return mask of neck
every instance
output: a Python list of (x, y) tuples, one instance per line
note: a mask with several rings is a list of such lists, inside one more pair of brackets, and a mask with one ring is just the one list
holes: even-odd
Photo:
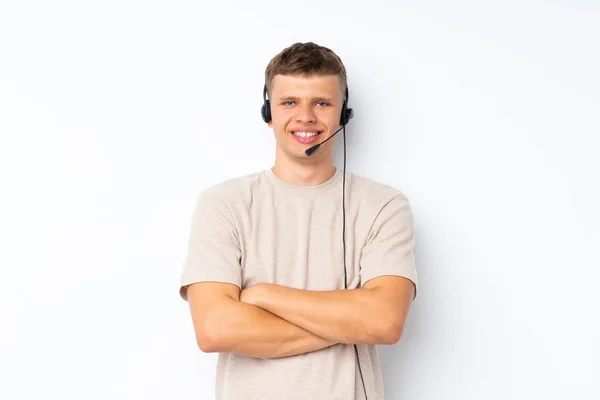
[(321, 184), (327, 181), (333, 177), (336, 171), (332, 158), (324, 161), (310, 164), (294, 162), (283, 157), (276, 157), (275, 164), (272, 168), (273, 173), (281, 180), (292, 185), (305, 186), (312, 186)]

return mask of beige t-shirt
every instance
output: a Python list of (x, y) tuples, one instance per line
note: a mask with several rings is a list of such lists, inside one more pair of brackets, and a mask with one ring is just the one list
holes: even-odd
[[(199, 195), (192, 223), (188, 251), (181, 278), (180, 296), (186, 300), (186, 285), (202, 281), (214, 281), (235, 284), (242, 289), (260, 282), (267, 282), (299, 289), (323, 291), (344, 289), (342, 229), (342, 171), (338, 169), (331, 179), (317, 186), (293, 186), (279, 179), (270, 168), (260, 172), (228, 180), (204, 190)], [(216, 400), (364, 400), (364, 395), (353, 345), (338, 344), (318, 351), (276, 359), (259, 359), (231, 353), (220, 353), (217, 361)], [(374, 277), (385, 275), (404, 276), (417, 284), (414, 254), (413, 221), (409, 201), (395, 188), (346, 172), (346, 258), (348, 289), (358, 288)], [(357, 345), (368, 400), (384, 400), (383, 381), (375, 345)]]

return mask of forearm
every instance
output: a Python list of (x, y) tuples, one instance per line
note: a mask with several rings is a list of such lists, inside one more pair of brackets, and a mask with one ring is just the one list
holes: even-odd
[(257, 297), (256, 305), (318, 336), (337, 343), (358, 344), (383, 344), (395, 342), (394, 332), (397, 332), (396, 321), (389, 303), (384, 294), (378, 292), (374, 289), (367, 289), (363, 288), (351, 290), (321, 291), (305, 291), (277, 285), (266, 285), (261, 291), (261, 295)]
[(209, 326), (206, 331), (210, 332), (209, 345), (206, 350), (212, 352), (228, 352), (260, 358), (276, 358), (297, 355), (322, 349), (336, 343), (320, 337), (254, 305), (244, 303), (231, 299), (226, 305), (220, 308), (211, 316)]

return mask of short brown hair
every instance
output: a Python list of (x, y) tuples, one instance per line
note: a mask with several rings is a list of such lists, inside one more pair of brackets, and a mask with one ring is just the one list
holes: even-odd
[(273, 78), (277, 75), (301, 75), (305, 76), (324, 75), (334, 75), (338, 77), (343, 94), (346, 90), (347, 78), (345, 67), (340, 58), (333, 51), (326, 47), (318, 45), (312, 42), (306, 43), (296, 43), (286, 48), (272, 58), (265, 70), (265, 83), (268, 93), (271, 94), (271, 85)]

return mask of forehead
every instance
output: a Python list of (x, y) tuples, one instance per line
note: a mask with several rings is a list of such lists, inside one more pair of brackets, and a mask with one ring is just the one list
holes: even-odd
[(295, 75), (276, 75), (273, 79), (271, 85), (271, 91), (272, 97), (289, 96), (319, 96), (324, 97), (326, 96), (333, 97), (342, 95), (342, 89), (338, 77), (334, 75), (313, 75), (309, 76)]

